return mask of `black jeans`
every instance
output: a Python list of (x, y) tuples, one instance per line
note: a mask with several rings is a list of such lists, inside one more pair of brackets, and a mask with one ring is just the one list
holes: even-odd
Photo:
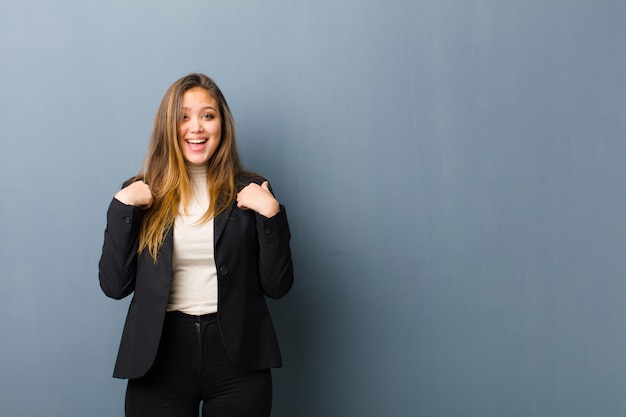
[(257, 371), (241, 371), (236, 368), (228, 356), (220, 335), (216, 314), (201, 316), (193, 316), (178, 312), (170, 312), (166, 317), (161, 341), (155, 362), (149, 372), (141, 378), (128, 380), (125, 408), (127, 417), (198, 417), (201, 409), (201, 417), (269, 417), (272, 403), (272, 388), (271, 373), (269, 369)]

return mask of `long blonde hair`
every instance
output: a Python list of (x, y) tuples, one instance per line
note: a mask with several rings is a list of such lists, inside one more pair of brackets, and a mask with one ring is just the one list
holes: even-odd
[(184, 93), (191, 88), (200, 87), (208, 91), (217, 102), (221, 119), (222, 136), (218, 147), (208, 161), (207, 174), (207, 186), (209, 197), (209, 208), (201, 220), (207, 221), (223, 212), (236, 195), (236, 176), (244, 172), (239, 158), (235, 141), (235, 129), (233, 117), (222, 93), (214, 81), (206, 75), (194, 73), (177, 80), (166, 92), (156, 113), (147, 155), (138, 177), (149, 185), (154, 195), (153, 205), (144, 215), (140, 232), (138, 253), (148, 250), (152, 258), (156, 261), (158, 252), (162, 245), (166, 234), (173, 225), (181, 204), (186, 207), (192, 192), (191, 180), (178, 140), (178, 124), (182, 119), (182, 98)]

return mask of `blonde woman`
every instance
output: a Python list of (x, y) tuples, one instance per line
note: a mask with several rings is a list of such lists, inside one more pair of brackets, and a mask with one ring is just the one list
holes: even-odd
[(272, 402), (271, 369), (283, 364), (265, 297), (280, 298), (290, 290), (293, 282), (293, 269), (289, 244), (290, 232), (284, 207), (274, 197), (266, 180), (243, 169), (236, 149), (234, 121), (222, 92), (210, 78), (202, 74), (191, 74), (176, 81), (166, 92), (156, 114), (147, 156), (139, 175), (126, 182), (110, 203), (99, 271), (100, 286), (107, 296), (118, 300), (133, 294), (122, 337), (114, 372), (115, 377), (128, 379), (125, 407), (126, 416), (198, 416), (201, 409), (201, 416), (269, 416)]

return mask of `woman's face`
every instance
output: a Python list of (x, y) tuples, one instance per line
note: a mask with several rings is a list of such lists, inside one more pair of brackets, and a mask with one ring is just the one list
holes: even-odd
[(195, 87), (186, 91), (183, 95), (182, 106), (182, 119), (178, 125), (178, 141), (185, 160), (192, 165), (205, 165), (214, 153), (218, 146), (221, 138), (221, 115), (219, 111), (218, 103), (208, 91), (200, 87)]

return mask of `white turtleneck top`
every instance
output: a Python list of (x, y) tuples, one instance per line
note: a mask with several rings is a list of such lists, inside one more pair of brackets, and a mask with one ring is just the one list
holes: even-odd
[(191, 175), (193, 190), (193, 195), (186, 210), (181, 205), (179, 214), (175, 220), (173, 234), (172, 282), (171, 284), (167, 311), (173, 311), (177, 310), (192, 315), (203, 315), (217, 312), (217, 273), (214, 257), (213, 220), (203, 223), (198, 222), (206, 212), (209, 206), (209, 202), (206, 184), (206, 167), (188, 166)]

